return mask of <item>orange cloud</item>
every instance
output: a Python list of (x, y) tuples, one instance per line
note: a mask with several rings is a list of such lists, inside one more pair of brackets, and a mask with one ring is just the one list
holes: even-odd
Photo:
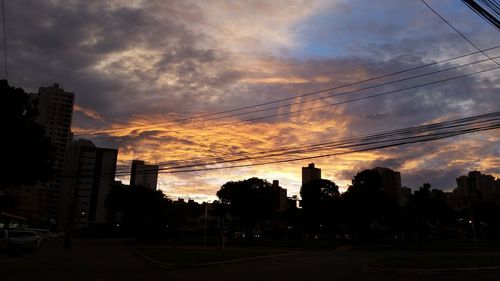
[[(74, 106), (74, 111), (76, 112), (80, 112), (84, 114), (86, 116), (96, 120), (103, 120), (103, 118), (100, 114), (93, 110), (79, 106), (80, 105), (76, 104)], [(78, 129), (77, 130), (78, 132)]]

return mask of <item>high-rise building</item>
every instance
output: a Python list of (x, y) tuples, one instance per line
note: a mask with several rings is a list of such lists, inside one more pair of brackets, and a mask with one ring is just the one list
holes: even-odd
[(500, 191), (496, 187), (497, 183), (492, 175), (487, 175), (482, 173), (478, 171), (470, 171), (467, 176), (464, 175), (457, 178), (456, 180), (457, 184), (457, 188), (453, 192), (455, 198), (482, 199), (492, 199), (497, 196)]
[(321, 169), (317, 168), (316, 168), (314, 163), (310, 163), (307, 167), (302, 167), (302, 184), (303, 186), (308, 183), (312, 181), (321, 179)]
[(381, 177), (382, 183), (382, 191), (387, 194), (390, 199), (399, 204), (401, 203), (400, 199), (401, 195), (401, 176), (400, 172), (394, 171), (388, 168), (381, 167), (377, 167), (372, 170), (377, 171)]
[(54, 149), (53, 154), (53, 167), (54, 173), (51, 180), (46, 183), (40, 184), (36, 187), (37, 215), (36, 220), (43, 224), (47, 224), (52, 229), (61, 230), (61, 222), (59, 221), (61, 214), (61, 206), (63, 178), (63, 173), (66, 156), (66, 149), (72, 138), (71, 127), (74, 102), (74, 94), (66, 91), (57, 84), (52, 85), (54, 86), (40, 87), (38, 94), (32, 94), (31, 97), (38, 106), (39, 114), (36, 120), (45, 130), (45, 135), (50, 139)]
[(75, 229), (79, 229), (87, 226), (91, 224), (101, 224), (107, 222), (107, 213), (104, 202), (107, 195), (114, 183), (118, 150), (116, 149), (98, 148), (90, 141), (81, 139), (70, 144), (68, 148), (65, 169), (63, 209), (61, 221), (68, 223), (64, 226), (69, 226)]
[(285, 211), (287, 208), (287, 189), (282, 188), (279, 184), (279, 180), (273, 180), (272, 186), (271, 187), (273, 192), (275, 209), (280, 212)]
[(155, 190), (157, 189), (158, 171), (159, 168), (158, 165), (153, 165), (145, 164), (145, 162), (141, 160), (132, 160), (131, 172), (130, 185), (133, 186), (139, 186), (149, 188)]
[(412, 195), (412, 189), (408, 187), (401, 187), (401, 189), (399, 201), (399, 205), (401, 206), (406, 205), (409, 201)]

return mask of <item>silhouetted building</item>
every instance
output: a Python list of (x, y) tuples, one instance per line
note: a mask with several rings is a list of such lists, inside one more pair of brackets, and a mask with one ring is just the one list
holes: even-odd
[(316, 168), (314, 163), (310, 163), (307, 167), (302, 167), (302, 186), (312, 181), (321, 179), (321, 169), (317, 168)]
[(299, 200), (297, 197), (287, 197), (287, 208), (290, 209), (294, 209), (298, 208), (298, 204)]
[(400, 172), (394, 171), (388, 168), (382, 167), (377, 167), (372, 170), (376, 171), (380, 174), (382, 182), (382, 191), (387, 194), (390, 199), (399, 204), (401, 204), (400, 200), (401, 194), (401, 176)]
[(287, 207), (287, 190), (279, 186), (279, 181), (274, 179), (271, 187), (274, 195), (275, 209), (280, 212), (285, 211)]
[(484, 174), (478, 171), (470, 171), (467, 176), (461, 176), (456, 179), (457, 184), (457, 188), (453, 192), (455, 198), (464, 198), (476, 200), (491, 200), (498, 196), (500, 192), (497, 187), (497, 182), (493, 176)]
[(54, 173), (51, 180), (45, 184), (40, 184), (36, 187), (37, 215), (35, 219), (43, 223), (49, 223), (50, 228), (54, 229), (61, 230), (61, 223), (59, 220), (61, 216), (61, 202), (62, 198), (63, 174), (66, 156), (66, 149), (72, 138), (71, 128), (74, 100), (74, 94), (66, 91), (57, 84), (47, 87), (40, 87), (38, 94), (32, 94), (31, 96), (35, 103), (38, 103), (39, 114), (36, 120), (45, 130), (45, 134), (51, 141), (54, 149), (53, 154), (53, 165)]
[(68, 148), (65, 171), (66, 177), (64, 181), (64, 197), (63, 204), (65, 207), (65, 211), (61, 220), (65, 221), (76, 230), (87, 226), (91, 224), (101, 224), (107, 222), (107, 212), (104, 203), (106, 197), (115, 182), (116, 163), (118, 153), (117, 149), (98, 148), (90, 140), (79, 140), (71, 143)]
[(178, 198), (177, 200), (172, 202), (173, 205), (177, 205), (177, 206), (181, 205), (185, 205), (186, 203), (184, 199), (182, 198)]
[(131, 172), (130, 185), (135, 186), (139, 186), (149, 188), (155, 190), (157, 189), (158, 171), (159, 168), (158, 165), (149, 165), (144, 163), (146, 162), (139, 160), (133, 160), (132, 163)]
[(405, 186), (406, 187), (401, 187), (401, 189), (399, 201), (399, 205), (402, 206), (406, 205), (409, 201), (412, 195), (412, 191), (411, 188), (409, 188)]

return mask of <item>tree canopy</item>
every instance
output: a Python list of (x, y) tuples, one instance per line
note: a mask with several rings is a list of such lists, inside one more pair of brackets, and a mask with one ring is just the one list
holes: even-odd
[(339, 201), (340, 197), (339, 188), (334, 182), (324, 179), (318, 179), (310, 182), (302, 186), (300, 192), (302, 199), (302, 206), (304, 211), (305, 227), (314, 235), (319, 234), (334, 233), (338, 219), (340, 209), (339, 208)]
[(345, 222), (350, 226), (352, 231), (357, 234), (360, 238), (371, 238), (375, 237), (373, 232), (389, 226), (393, 223), (394, 216), (398, 214), (397, 210), (398, 202), (394, 202), (383, 192), (382, 185), (382, 177), (375, 169), (370, 170), (364, 170), (360, 172), (352, 179), (352, 183), (342, 197), (344, 206)]
[(323, 179), (319, 179), (310, 182), (301, 187), (300, 193), (302, 198), (302, 207), (307, 208), (317, 206), (323, 202), (330, 202), (339, 198), (340, 194), (339, 191), (339, 187), (333, 182), (329, 180)]
[(50, 177), (52, 164), (52, 151), (50, 141), (45, 135), (42, 127), (34, 121), (39, 111), (36, 106), (27, 93), (21, 88), (10, 87), (6, 80), (0, 80), (0, 130), (4, 133), (0, 139), (0, 146), (2, 158), (0, 162), (0, 187), (4, 186), (31, 185), (39, 181), (45, 181)]
[(246, 227), (248, 234), (250, 234), (252, 226), (258, 222), (261, 222), (267, 219), (271, 219), (276, 212), (275, 198), (275, 194), (272, 189), (272, 185), (267, 181), (256, 177), (240, 181), (232, 181), (225, 183), (217, 193), (217, 195), (223, 204), (227, 205), (230, 212), (237, 216)]
[(169, 219), (168, 215), (171, 213), (171, 202), (162, 192), (142, 187), (114, 185), (108, 194), (105, 201), (105, 206), (109, 208), (112, 212), (113, 216), (118, 217), (117, 220), (120, 224), (121, 229), (126, 233), (134, 234), (137, 239), (152, 235), (155, 233), (159, 234), (164, 229)]

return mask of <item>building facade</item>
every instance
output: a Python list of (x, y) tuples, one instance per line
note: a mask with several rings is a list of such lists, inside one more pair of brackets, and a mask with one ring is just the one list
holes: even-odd
[(66, 91), (57, 84), (52, 85), (54, 86), (40, 87), (38, 94), (32, 94), (31, 96), (34, 102), (38, 104), (39, 115), (37, 117), (36, 122), (44, 128), (45, 134), (51, 141), (54, 149), (53, 154), (53, 167), (54, 173), (50, 182), (36, 185), (36, 216), (34, 220), (41, 224), (47, 224), (51, 229), (58, 230), (62, 229), (62, 221), (60, 221), (62, 213), (61, 202), (63, 194), (63, 175), (66, 157), (66, 150), (72, 138), (71, 128), (74, 102), (74, 94)]
[(155, 190), (157, 189), (158, 173), (158, 169), (159, 169), (158, 165), (150, 165), (145, 163), (145, 161), (139, 160), (132, 160), (131, 172), (130, 185), (133, 186), (139, 186), (144, 187)]
[(381, 187), (383, 192), (394, 202), (398, 204), (402, 204), (403, 199), (401, 195), (401, 176), (400, 172), (394, 171), (388, 168), (382, 167), (375, 167), (373, 170), (377, 171), (381, 177), (382, 185)]
[(287, 198), (287, 189), (282, 188), (279, 184), (279, 180), (273, 180), (272, 186), (271, 187), (273, 192), (274, 198), (274, 202), (275, 208), (278, 212), (282, 212), (286, 210), (288, 201)]
[(321, 169), (317, 168), (316, 168), (314, 163), (310, 163), (307, 167), (302, 167), (302, 186), (312, 181), (321, 179)]
[(68, 148), (65, 171), (64, 190), (64, 198), (63, 203), (64, 209), (61, 220), (63, 221), (66, 228), (80, 229), (88, 226), (92, 224), (102, 224), (107, 222), (107, 211), (105, 207), (105, 200), (107, 195), (114, 183), (118, 149), (98, 148), (90, 140), (79, 140), (71, 143)]
[(456, 179), (457, 184), (457, 188), (453, 192), (455, 198), (471, 199), (478, 200), (492, 200), (499, 197), (500, 193), (497, 187), (498, 181), (491, 175), (482, 174), (481, 172), (477, 171), (472, 171), (465, 175), (461, 176)]

